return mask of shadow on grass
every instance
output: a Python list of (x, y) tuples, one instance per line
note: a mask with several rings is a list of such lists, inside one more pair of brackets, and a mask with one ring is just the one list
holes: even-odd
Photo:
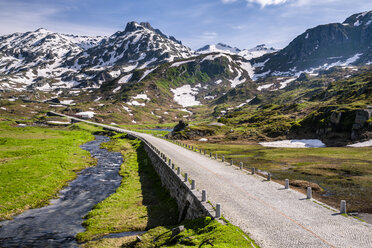
[(136, 148), (137, 154), (137, 160), (139, 167), (138, 171), (140, 179), (143, 198), (142, 204), (147, 207), (148, 222), (147, 223), (146, 230), (153, 228), (157, 226), (167, 226), (174, 225), (178, 223), (178, 210), (176, 201), (170, 197), (169, 191), (165, 188), (162, 185), (159, 177), (155, 171), (151, 162), (141, 142), (140, 145)]

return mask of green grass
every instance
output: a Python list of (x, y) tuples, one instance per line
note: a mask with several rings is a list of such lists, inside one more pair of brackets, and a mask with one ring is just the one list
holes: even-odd
[(192, 220), (182, 223), (186, 229), (179, 234), (172, 237), (172, 232), (170, 227), (158, 227), (151, 230), (142, 236), (142, 242), (134, 242), (123, 245), (122, 247), (135, 247), (139, 248), (150, 247), (211, 247), (213, 244), (213, 247), (259, 247), (238, 228), (228, 223), (222, 224), (215, 220), (213, 220), (209, 217)]
[(212, 247), (229, 248), (234, 247), (238, 248), (245, 247), (258, 247), (245, 233), (235, 226), (228, 223), (223, 224), (208, 217), (187, 221), (180, 223), (186, 228), (180, 233), (172, 237), (172, 229), (176, 226), (171, 226), (167, 227), (161, 226), (150, 230), (141, 237), (142, 241), (138, 242), (134, 236), (130, 237), (106, 239), (91, 242), (83, 245), (84, 248), (88, 248), (99, 247), (103, 248), (122, 247), (144, 248), (153, 247)]
[(321, 148), (292, 149), (290, 148), (273, 148), (263, 147), (259, 145), (241, 144), (214, 144), (198, 142), (199, 143), (193, 143), (197, 148), (206, 149), (208, 154), (217, 152), (220, 156), (224, 155), (227, 161), (233, 160), (235, 165), (243, 161), (245, 169), (254, 167), (263, 170), (271, 172), (274, 179), (283, 180), (287, 178), (291, 180), (303, 180), (319, 184), (326, 192), (332, 195), (325, 197), (320, 195), (321, 200), (338, 207), (340, 199), (344, 199), (348, 201), (348, 210), (372, 213), (372, 149), (368, 147), (362, 148), (335, 147)]
[(75, 178), (77, 171), (92, 165), (94, 161), (90, 156), (89, 152), (83, 150), (78, 146), (95, 138), (90, 132), (78, 128), (74, 130), (65, 129), (65, 130), (36, 127), (17, 127), (11, 122), (0, 122), (0, 219), (8, 219), (15, 215), (20, 213), (27, 209), (40, 207), (48, 204), (50, 199), (55, 198), (59, 190), (66, 186), (67, 182)]
[(114, 194), (95, 206), (93, 210), (87, 214), (84, 224), (86, 231), (77, 235), (77, 239), (82, 242), (101, 237), (107, 234), (128, 231), (140, 231), (149, 229), (159, 225), (164, 225), (175, 224), (178, 216), (178, 212), (176, 202), (170, 198), (168, 191), (162, 187), (159, 179), (145, 151), (141, 142), (137, 140), (129, 140), (124, 138), (126, 134), (120, 134), (113, 137), (111, 141), (102, 145), (112, 151), (119, 151), (123, 154), (124, 162), (121, 166), (120, 173), (122, 177), (122, 182)]

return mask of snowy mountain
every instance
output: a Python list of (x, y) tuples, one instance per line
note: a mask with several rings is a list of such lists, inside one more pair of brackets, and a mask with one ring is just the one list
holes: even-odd
[(66, 60), (75, 56), (86, 49), (98, 45), (104, 37), (93, 37), (66, 35), (52, 32), (42, 28), (32, 32), (18, 33), (0, 37), (0, 72), (2, 75), (0, 78), (0, 86), (4, 88), (25, 89), (26, 86), (36, 83), (43, 78), (58, 78), (64, 73), (70, 70), (61, 66)]
[(372, 63), (372, 11), (368, 11), (361, 13), (355, 14), (346, 19), (343, 23), (333, 23), (319, 26), (307, 30), (296, 38), (285, 48), (275, 53), (264, 55), (251, 61), (256, 68), (256, 73), (263, 75), (291, 75), (298, 74), (304, 71), (311, 72), (317, 69), (327, 69), (334, 66), (363, 65)]
[(86, 88), (97, 88), (105, 81), (114, 79), (125, 73), (137, 68), (143, 68), (179, 59), (187, 58), (195, 54), (192, 50), (184, 46), (173, 37), (168, 37), (159, 30), (151, 27), (149, 23), (143, 23), (129, 22), (123, 32), (119, 31), (109, 37), (92, 37), (68, 35), (56, 33), (43, 29), (39, 29), (33, 32), (17, 33), (0, 37), (0, 90), (16, 90), (37, 89), (46, 91), (61, 88), (81, 87)]
[(239, 55), (249, 60), (253, 58), (261, 57), (262, 56), (268, 53), (272, 53), (277, 51), (275, 48), (271, 47), (270, 48), (265, 45), (266, 44), (260, 44), (262, 45), (257, 45), (256, 47), (249, 49), (244, 49), (237, 53)]
[(277, 50), (272, 47), (270, 48), (268, 47), (264, 44), (258, 45), (255, 47), (250, 49), (246, 49), (240, 50), (239, 48), (230, 46), (222, 43), (217, 43), (219, 44), (211, 45), (207, 45), (197, 50), (197, 53), (200, 54), (214, 53), (219, 52), (217, 53), (235, 54), (239, 55), (249, 60), (250, 59), (262, 56), (265, 54), (270, 53), (276, 52)]
[(128, 68), (143, 68), (156, 65), (162, 63), (172, 61), (176, 59), (183, 59), (194, 55), (194, 52), (190, 49), (184, 46), (178, 41), (163, 34), (160, 30), (152, 28), (149, 23), (143, 23), (129, 22), (123, 32), (117, 32), (111, 36), (103, 40), (99, 46), (88, 49), (72, 59), (66, 62), (67, 65), (80, 67), (90, 67), (101, 68), (99, 67), (118, 65)]
[(218, 44), (211, 45), (207, 45), (197, 50), (197, 53), (202, 54), (217, 52), (221, 53), (236, 54), (240, 52), (241, 51), (240, 49), (236, 47), (232, 47), (228, 45), (222, 43), (218, 43)]

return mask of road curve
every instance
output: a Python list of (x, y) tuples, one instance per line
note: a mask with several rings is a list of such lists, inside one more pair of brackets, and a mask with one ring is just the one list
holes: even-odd
[[(372, 225), (353, 218), (340, 215), (336, 210), (314, 200), (305, 200), (306, 196), (294, 190), (286, 189), (281, 185), (271, 181), (266, 181), (262, 177), (245, 172), (235, 167), (189, 150), (167, 141), (151, 135), (115, 128), (117, 131), (128, 132), (152, 144), (179, 166), (183, 172), (187, 172), (190, 178), (196, 180), (196, 186), (198, 190), (205, 189), (209, 200), (214, 204), (220, 202), (223, 215), (233, 224), (238, 226), (244, 231), (262, 247), (318, 247), (345, 247), (372, 248)], [(114, 129), (110, 126), (99, 124), (97, 125)]]

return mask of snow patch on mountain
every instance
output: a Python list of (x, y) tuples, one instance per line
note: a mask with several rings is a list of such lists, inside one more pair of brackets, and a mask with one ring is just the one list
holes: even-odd
[(298, 140), (287, 140), (268, 142), (260, 142), (259, 144), (266, 147), (276, 147), (295, 148), (314, 148), (325, 147), (325, 144), (321, 141), (317, 139), (300, 139)]
[(173, 89), (170, 90), (173, 92), (174, 96), (173, 98), (175, 102), (184, 107), (188, 107), (198, 105), (200, 105), (200, 101), (197, 101), (195, 97), (195, 95), (197, 95), (199, 90), (198, 87), (194, 87), (193, 89), (190, 85), (183, 85), (183, 86)]
[(170, 67), (177, 67), (183, 64), (184, 64), (195, 61), (195, 59), (191, 60), (189, 60), (177, 62), (173, 63)]
[(242, 74), (240, 70), (236, 71), (238, 72), (238, 75), (232, 80), (230, 80), (231, 84), (231, 87), (234, 88), (238, 85), (244, 83), (246, 81), (243, 77), (241, 80)]
[(262, 91), (263, 89), (267, 89), (274, 85), (275, 84), (272, 83), (263, 85), (257, 87), (257, 90)]
[(280, 86), (279, 89), (281, 89), (285, 88), (288, 84), (297, 79), (298, 78), (291, 78), (289, 79), (288, 79), (282, 82), (280, 82)]
[(156, 69), (158, 68), (156, 67), (151, 69), (146, 70), (142, 76), (139, 80), (138, 82), (142, 81), (145, 77), (146, 79), (146, 76)]
[(123, 84), (129, 82), (129, 81), (131, 78), (133, 74), (130, 74), (126, 75), (120, 78), (118, 82), (118, 84)]
[(207, 45), (197, 50), (197, 53), (201, 54), (210, 53), (216, 52), (221, 53), (236, 54), (240, 52), (241, 51), (239, 48), (233, 47), (230, 46), (222, 43), (217, 43), (219, 44)]
[(134, 99), (141, 99), (150, 101), (150, 98), (146, 95), (148, 94), (146, 94), (142, 93), (144, 94), (139, 94), (131, 98)]

